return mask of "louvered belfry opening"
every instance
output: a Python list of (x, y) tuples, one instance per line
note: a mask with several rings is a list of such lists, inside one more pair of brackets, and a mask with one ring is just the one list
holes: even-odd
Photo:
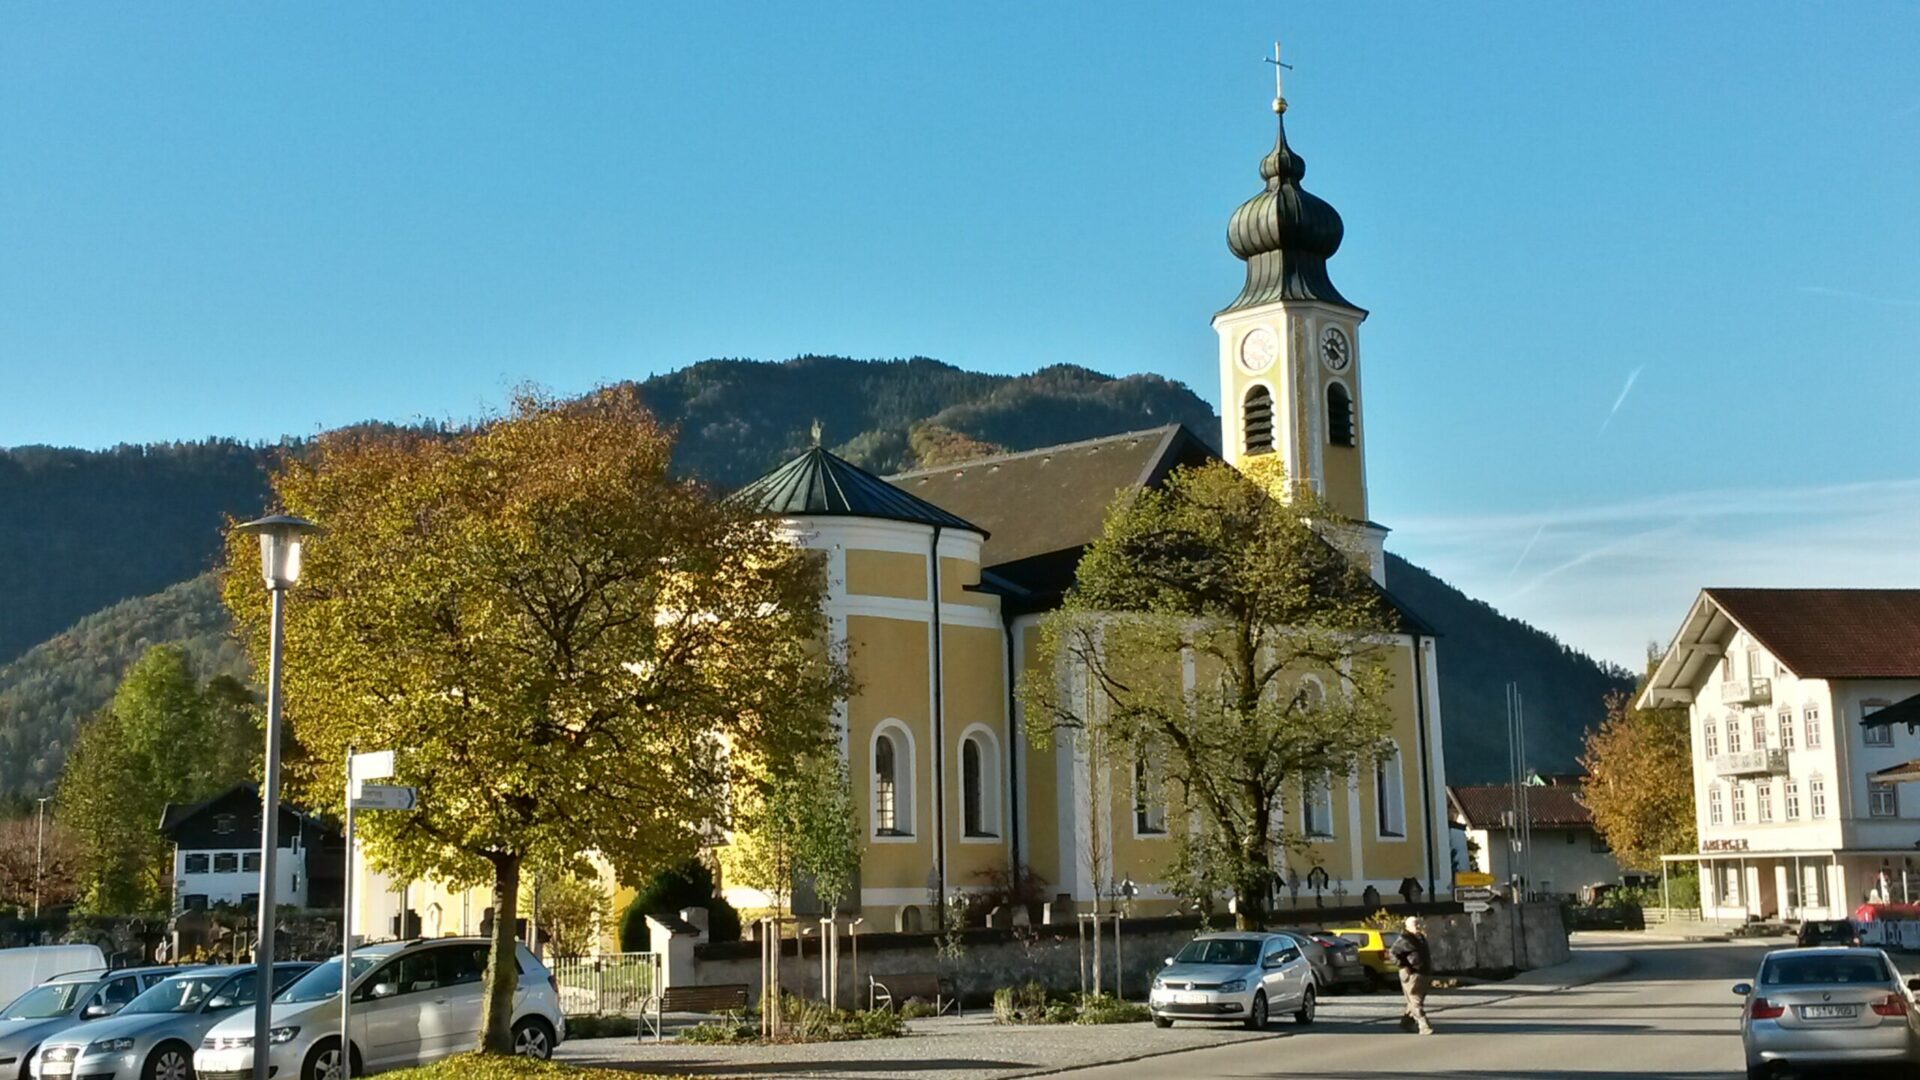
[(1273, 420), (1273, 401), (1271, 392), (1266, 386), (1255, 386), (1248, 391), (1243, 401), (1243, 428), (1245, 453), (1249, 456), (1270, 453), (1274, 451)]
[(1353, 403), (1350, 392), (1341, 383), (1332, 383), (1328, 388), (1326, 401), (1329, 441), (1335, 446), (1352, 447), (1356, 444)]

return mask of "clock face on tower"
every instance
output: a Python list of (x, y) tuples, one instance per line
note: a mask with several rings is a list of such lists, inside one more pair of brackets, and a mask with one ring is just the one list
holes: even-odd
[(1349, 367), (1352, 357), (1351, 345), (1345, 333), (1337, 327), (1329, 326), (1324, 328), (1320, 336), (1320, 349), (1323, 362), (1329, 370), (1336, 373), (1343, 372)]
[(1242, 339), (1238, 363), (1245, 372), (1257, 374), (1267, 369), (1277, 357), (1279, 346), (1278, 338), (1269, 327), (1256, 327)]

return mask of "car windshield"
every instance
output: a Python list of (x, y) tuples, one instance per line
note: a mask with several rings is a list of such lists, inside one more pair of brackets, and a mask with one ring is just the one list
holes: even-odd
[(1826, 955), (1780, 956), (1769, 959), (1763, 969), (1761, 979), (1762, 985), (1837, 984), (1885, 984), (1893, 981), (1883, 961), (1875, 956), (1859, 954), (1830, 954)]
[(1261, 943), (1252, 939), (1195, 939), (1180, 950), (1175, 959), (1178, 963), (1251, 966), (1257, 962)]
[(83, 997), (93, 988), (94, 983), (82, 981), (44, 984), (29, 991), (14, 1001), (0, 1015), (0, 1019), (9, 1020), (51, 1019), (69, 1014)]
[(185, 975), (166, 979), (137, 996), (120, 1011), (124, 1014), (187, 1013), (195, 1012), (224, 985), (231, 981), (229, 976), (203, 976)]
[[(273, 999), (278, 1002), (306, 1002), (319, 1001), (338, 994), (341, 987), (341, 957), (334, 957), (310, 970), (298, 980), (279, 992)], [(353, 957), (352, 976), (357, 979), (376, 963), (384, 959), (383, 955), (372, 956), (357, 954)]]

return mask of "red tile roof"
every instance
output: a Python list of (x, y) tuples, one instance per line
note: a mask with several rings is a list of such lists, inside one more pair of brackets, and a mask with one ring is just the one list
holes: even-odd
[(1920, 678), (1920, 589), (1809, 589), (1707, 588), (1706, 595), (1799, 678)]
[[(1473, 786), (1450, 786), (1446, 790), (1453, 818), (1472, 828), (1498, 828), (1513, 805), (1512, 790), (1508, 785)], [(1530, 786), (1527, 790), (1528, 815), (1533, 826), (1592, 826), (1592, 813), (1580, 798), (1578, 789), (1570, 786)]]

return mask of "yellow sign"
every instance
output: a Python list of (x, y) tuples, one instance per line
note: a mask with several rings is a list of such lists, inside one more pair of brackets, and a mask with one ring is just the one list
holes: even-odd
[(1455, 872), (1453, 885), (1457, 888), (1490, 887), (1496, 883), (1493, 874), (1476, 872)]

